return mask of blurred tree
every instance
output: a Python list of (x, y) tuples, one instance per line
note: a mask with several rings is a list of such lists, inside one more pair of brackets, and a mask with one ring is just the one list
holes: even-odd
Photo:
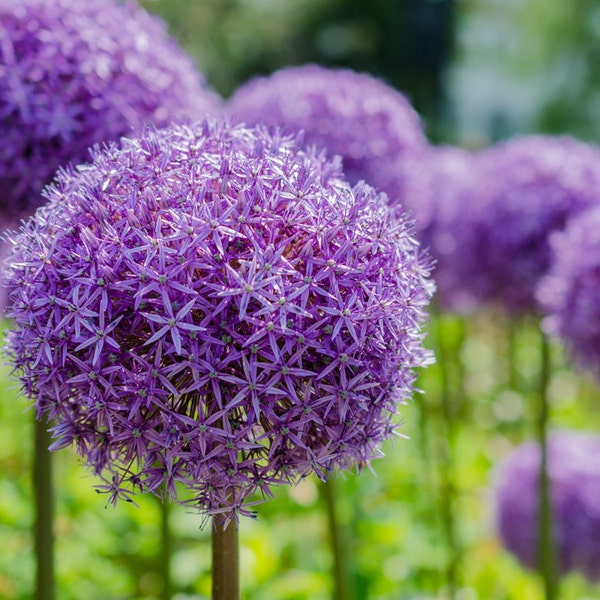
[(597, 0), (573, 0), (550, 5), (548, 0), (532, 0), (521, 4), (519, 18), (524, 31), (529, 36), (531, 47), (528, 60), (523, 61), (525, 69), (543, 69), (546, 73), (547, 87), (537, 122), (540, 129), (551, 132), (569, 132), (587, 139), (600, 139), (600, 76), (596, 67), (600, 59), (600, 5)]
[(573, 0), (569, 2), (556, 2), (552, 0), (463, 0), (457, 3), (456, 51), (452, 71), (450, 92), (461, 134), (480, 134), (484, 143), (512, 135), (535, 132), (568, 133), (589, 141), (600, 141), (600, 75), (595, 67), (600, 57), (600, 3), (596, 0)]
[(426, 121), (430, 136), (435, 137), (445, 117), (446, 96), (444, 82), (445, 71), (452, 54), (454, 0), (373, 0), (366, 2), (359, 0), (334, 0), (316, 19), (309, 31), (314, 31), (314, 60), (329, 65), (348, 67), (380, 76), (409, 96)]

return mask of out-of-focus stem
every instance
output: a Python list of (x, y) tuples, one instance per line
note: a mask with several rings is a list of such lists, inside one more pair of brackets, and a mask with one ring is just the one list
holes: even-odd
[(440, 397), (442, 413), (442, 423), (439, 456), (441, 514), (447, 553), (447, 559), (445, 569), (445, 578), (449, 599), (453, 600), (456, 595), (457, 583), (460, 560), (460, 549), (457, 538), (456, 529), (456, 495), (454, 471), (454, 448), (456, 423), (454, 417), (455, 408), (452, 404), (451, 379), (451, 369), (459, 362), (458, 347), (450, 346), (447, 342), (443, 324), (444, 319), (441, 315), (436, 321), (437, 325), (436, 331), (438, 360), (440, 376)]
[(539, 503), (539, 563), (544, 583), (545, 595), (546, 600), (556, 600), (558, 596), (558, 579), (556, 573), (556, 564), (555, 560), (553, 516), (551, 497), (551, 485), (548, 464), (548, 453), (547, 440), (549, 417), (548, 388), (550, 369), (550, 350), (548, 342), (542, 331), (541, 346), (538, 428), (538, 440), (540, 448)]
[(35, 509), (34, 537), (36, 564), (35, 600), (54, 600), (55, 596), (54, 567), (54, 536), (53, 532), (54, 504), (52, 481), (52, 459), (48, 448), (51, 442), (51, 437), (47, 429), (48, 425), (46, 421), (34, 420), (34, 447), (33, 486)]
[(213, 517), (212, 532), (212, 600), (240, 600), (239, 567), (239, 546), (237, 524), (231, 521), (225, 528), (221, 517)]
[(517, 378), (516, 358), (517, 336), (517, 322), (513, 319), (509, 319), (506, 325), (507, 339), (507, 375), (508, 381), (507, 381), (509, 389), (513, 390), (517, 390), (518, 385)]
[(334, 476), (331, 476), (321, 487), (327, 514), (328, 526), (333, 562), (334, 600), (352, 600), (353, 596), (349, 578), (349, 572), (348, 545), (345, 539), (344, 530), (343, 526), (339, 522), (336, 499), (337, 495), (337, 483)]

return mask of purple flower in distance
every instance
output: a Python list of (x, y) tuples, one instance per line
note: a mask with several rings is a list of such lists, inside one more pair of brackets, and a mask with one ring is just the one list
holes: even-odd
[(537, 292), (538, 298), (547, 316), (543, 320), (544, 329), (551, 335), (556, 335), (562, 339), (577, 365), (594, 373), (596, 377), (600, 377), (600, 297), (598, 293), (600, 286), (600, 207), (582, 213), (569, 221), (564, 231), (555, 233), (551, 238), (553, 258), (549, 272), (540, 282)]
[(227, 103), (226, 110), (232, 117), (249, 125), (260, 123), (282, 126), (291, 131), (304, 130), (304, 143), (326, 148), (328, 153), (342, 156), (345, 176), (353, 184), (362, 180), (387, 193), (393, 204), (403, 197), (405, 159), (426, 149), (427, 144), (419, 117), (406, 97), (382, 81), (367, 74), (357, 73), (347, 69), (331, 69), (316, 65), (285, 68), (267, 77), (255, 78), (238, 89)]
[(206, 513), (247, 514), (246, 502), (255, 491), (268, 498), (271, 486), (295, 481), (311, 472), (325, 478), (331, 469), (362, 465), (378, 455), (381, 442), (394, 432), (397, 406), (413, 392), (414, 369), (432, 360), (422, 345), (421, 327), (430, 291), (427, 264), (405, 220), (387, 207), (383, 195), (363, 183), (353, 189), (339, 177), (339, 163), (298, 149), (294, 137), (207, 120), (198, 125), (174, 125), (161, 131), (149, 127), (138, 137), (96, 152), (92, 165), (61, 172), (47, 191), (50, 200), (14, 235), (7, 275), (14, 327), (8, 338), (8, 351), (27, 395), (35, 401), (38, 417), (45, 413), (54, 420), (55, 448), (73, 443), (92, 469), (104, 477), (111, 500), (144, 490), (177, 499), (177, 482), (189, 491), (187, 500)]
[[(566, 430), (554, 432), (548, 438), (549, 472), (553, 510), (557, 565), (561, 575), (577, 570), (592, 582), (600, 579), (600, 464), (597, 458), (600, 452), (600, 436)], [(496, 522), (499, 535), (505, 547), (525, 566), (532, 569), (538, 569), (538, 520), (540, 451), (537, 442), (528, 442), (515, 449), (499, 468), (495, 485), (496, 501)]]
[(549, 234), (564, 229), (567, 219), (598, 203), (600, 196), (600, 151), (591, 145), (566, 137), (533, 135), (514, 138), (481, 152), (478, 159), (479, 180), (483, 183), (478, 197), (481, 203), (473, 253), (478, 259), (477, 269), (473, 271), (472, 288), (481, 301), (497, 303), (513, 314), (537, 311), (535, 291), (538, 282), (550, 266)]
[(132, 2), (125, 4), (112, 0), (0, 0), (0, 158), (0, 206), (4, 214), (19, 217), (29, 214), (41, 203), (40, 192), (61, 164), (89, 160), (88, 146), (107, 140), (115, 140), (150, 121), (163, 126), (175, 115), (199, 119), (218, 106), (218, 97), (207, 88), (191, 61), (168, 35), (164, 23)]
[(408, 175), (403, 204), (415, 218), (416, 234), (423, 247), (427, 248), (435, 262), (433, 277), (436, 283), (436, 300), (443, 309), (464, 313), (472, 312), (478, 305), (469, 287), (476, 257), (472, 254), (473, 233), (476, 222), (476, 196), (478, 172), (474, 155), (469, 151), (453, 146), (432, 146), (415, 161)]

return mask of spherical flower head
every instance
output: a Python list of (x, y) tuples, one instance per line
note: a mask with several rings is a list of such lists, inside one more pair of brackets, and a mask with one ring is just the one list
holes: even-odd
[(477, 240), (474, 254), (479, 257), (477, 292), (482, 301), (497, 303), (511, 313), (521, 314), (538, 310), (535, 295), (536, 286), (541, 276), (546, 273), (550, 265), (549, 234), (564, 229), (567, 219), (598, 203), (600, 196), (600, 151), (595, 147), (571, 138), (535, 135), (514, 138), (481, 152), (478, 166), (482, 183), (480, 198), (483, 206), (480, 223), (476, 230)]
[[(548, 467), (550, 480), (557, 567), (561, 574), (578, 571), (591, 581), (600, 581), (600, 508), (598, 501), (600, 490), (600, 464), (597, 459), (600, 448), (600, 436), (567, 430), (554, 432), (548, 437)], [(538, 550), (538, 529), (540, 450), (537, 442), (528, 442), (515, 449), (499, 468), (495, 487), (497, 510), (497, 528), (503, 544), (525, 566), (532, 569), (539, 569)]]
[(427, 248), (435, 262), (433, 276), (436, 283), (436, 301), (442, 309), (462, 313), (469, 313), (476, 309), (478, 304), (471, 291), (471, 277), (477, 258), (472, 252), (477, 198), (476, 194), (478, 173), (474, 154), (456, 146), (431, 146), (414, 163), (408, 174), (406, 192), (403, 198), (404, 207), (415, 217), (416, 234), (423, 247)]
[(547, 316), (543, 320), (544, 329), (550, 334), (561, 338), (577, 365), (594, 373), (595, 377), (600, 378), (600, 301), (598, 293), (600, 286), (600, 207), (585, 212), (569, 221), (564, 231), (553, 235), (550, 240), (553, 253), (550, 271), (540, 282), (537, 292), (537, 296)]
[(41, 202), (40, 191), (51, 179), (59, 165), (89, 160), (88, 146), (107, 140), (115, 140), (150, 121), (162, 125), (175, 116), (199, 119), (218, 106), (217, 96), (206, 87), (203, 79), (190, 60), (168, 34), (164, 23), (132, 2), (124, 4), (113, 0), (0, 0), (0, 172), (0, 206), (3, 213), (18, 217), (31, 213)]
[(271, 485), (294, 482), (312, 472), (323, 478), (333, 469), (361, 466), (380, 454), (380, 443), (395, 431), (397, 406), (413, 393), (414, 367), (425, 365), (432, 357), (423, 349), (421, 327), (429, 296), (428, 265), (403, 218), (388, 209), (383, 196), (367, 185), (350, 186), (339, 177), (339, 164), (298, 149), (294, 138), (207, 120), (200, 125), (174, 125), (163, 130), (147, 129), (138, 137), (96, 153), (93, 163), (75, 172), (62, 171), (48, 192), (49, 204), (39, 209), (14, 238), (7, 276), (14, 327), (8, 338), (9, 354), (39, 412), (55, 420), (55, 448), (73, 443), (96, 473), (103, 473), (112, 500), (132, 492), (148, 491), (178, 499), (177, 482), (188, 490), (188, 500), (205, 512), (236, 516), (256, 490), (268, 498)]
[(419, 117), (405, 96), (382, 81), (367, 74), (357, 73), (347, 69), (334, 69), (313, 65), (304, 66), (284, 68), (268, 77), (255, 78), (238, 89), (226, 104), (226, 111), (232, 117), (249, 125), (260, 123), (283, 126), (292, 131), (304, 130), (306, 144), (326, 148), (330, 154), (340, 155), (343, 159), (343, 167), (347, 178), (353, 184), (362, 180), (387, 193), (393, 203), (402, 199), (404, 178), (404, 162), (408, 157), (425, 149), (427, 144)]

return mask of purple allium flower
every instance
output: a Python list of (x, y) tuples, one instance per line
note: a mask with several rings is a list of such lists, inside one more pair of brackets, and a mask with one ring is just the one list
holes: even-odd
[(60, 173), (47, 191), (49, 201), (15, 234), (7, 274), (14, 328), (8, 339), (8, 351), (27, 395), (35, 401), (38, 417), (44, 413), (55, 420), (55, 449), (73, 443), (95, 473), (104, 475), (111, 500), (144, 490), (176, 498), (178, 481), (191, 491), (191, 502), (207, 513), (246, 514), (245, 502), (255, 490), (268, 498), (271, 485), (294, 482), (311, 472), (325, 478), (330, 470), (364, 464), (379, 454), (380, 443), (394, 431), (397, 406), (413, 393), (414, 368), (429, 363), (430, 353), (422, 347), (421, 326), (429, 296), (428, 263), (410, 233), (410, 225), (386, 206), (384, 195), (363, 183), (353, 189), (339, 177), (339, 162), (326, 161), (324, 153), (303, 153), (293, 138), (259, 128), (253, 130), (207, 120), (198, 126), (174, 125), (163, 130), (147, 129), (139, 136), (95, 152), (93, 164)]
[(290, 131), (304, 130), (306, 143), (326, 148), (328, 153), (342, 156), (344, 172), (352, 184), (362, 180), (387, 193), (393, 203), (401, 199), (403, 192), (405, 159), (425, 149), (427, 144), (419, 117), (406, 97), (382, 81), (367, 74), (357, 73), (347, 69), (332, 69), (314, 65), (284, 68), (268, 77), (254, 79), (239, 88), (230, 99), (226, 107), (227, 113), (251, 126), (260, 123), (285, 127)]
[[(554, 432), (548, 437), (548, 464), (552, 498), (557, 567), (563, 575), (571, 571), (580, 571), (588, 580), (596, 581), (600, 579), (600, 460), (600, 436), (567, 430)], [(538, 521), (540, 450), (537, 442), (528, 442), (515, 449), (502, 464), (497, 474), (496, 489), (497, 512), (496, 516), (498, 532), (504, 545), (526, 567), (533, 569), (538, 568)]]
[(217, 96), (205, 87), (203, 79), (190, 60), (167, 34), (165, 24), (132, 2), (123, 5), (115, 0), (0, 0), (0, 195), (0, 206), (4, 214), (20, 217), (31, 213), (41, 202), (40, 191), (51, 179), (59, 165), (89, 159), (88, 146), (107, 140), (116, 140), (149, 120), (163, 126), (175, 115), (199, 119), (218, 105)]
[(548, 316), (544, 318), (543, 327), (550, 334), (559, 336), (578, 365), (591, 370), (598, 378), (600, 375), (600, 207), (585, 212), (569, 221), (564, 231), (555, 233), (551, 238), (551, 244), (553, 251), (553, 260), (549, 273), (540, 281), (537, 296)]
[(535, 288), (540, 278), (546, 273), (550, 265), (549, 233), (563, 229), (568, 218), (600, 202), (600, 151), (595, 147), (568, 137), (556, 137), (536, 135), (513, 138), (481, 152), (478, 161), (482, 186), (480, 200), (482, 204), (473, 253), (479, 260), (479, 269), (473, 273), (473, 287), (482, 301), (496, 302), (512, 313), (523, 313), (536, 310)]
[(433, 274), (436, 284), (436, 300), (443, 308), (463, 313), (472, 311), (476, 306), (469, 287), (473, 264), (477, 259), (472, 255), (471, 248), (475, 220), (476, 196), (478, 172), (473, 154), (461, 148), (449, 146), (431, 147), (413, 163), (407, 178), (406, 193), (403, 198), (403, 204), (414, 216), (418, 239), (423, 247), (427, 248), (435, 262)]

